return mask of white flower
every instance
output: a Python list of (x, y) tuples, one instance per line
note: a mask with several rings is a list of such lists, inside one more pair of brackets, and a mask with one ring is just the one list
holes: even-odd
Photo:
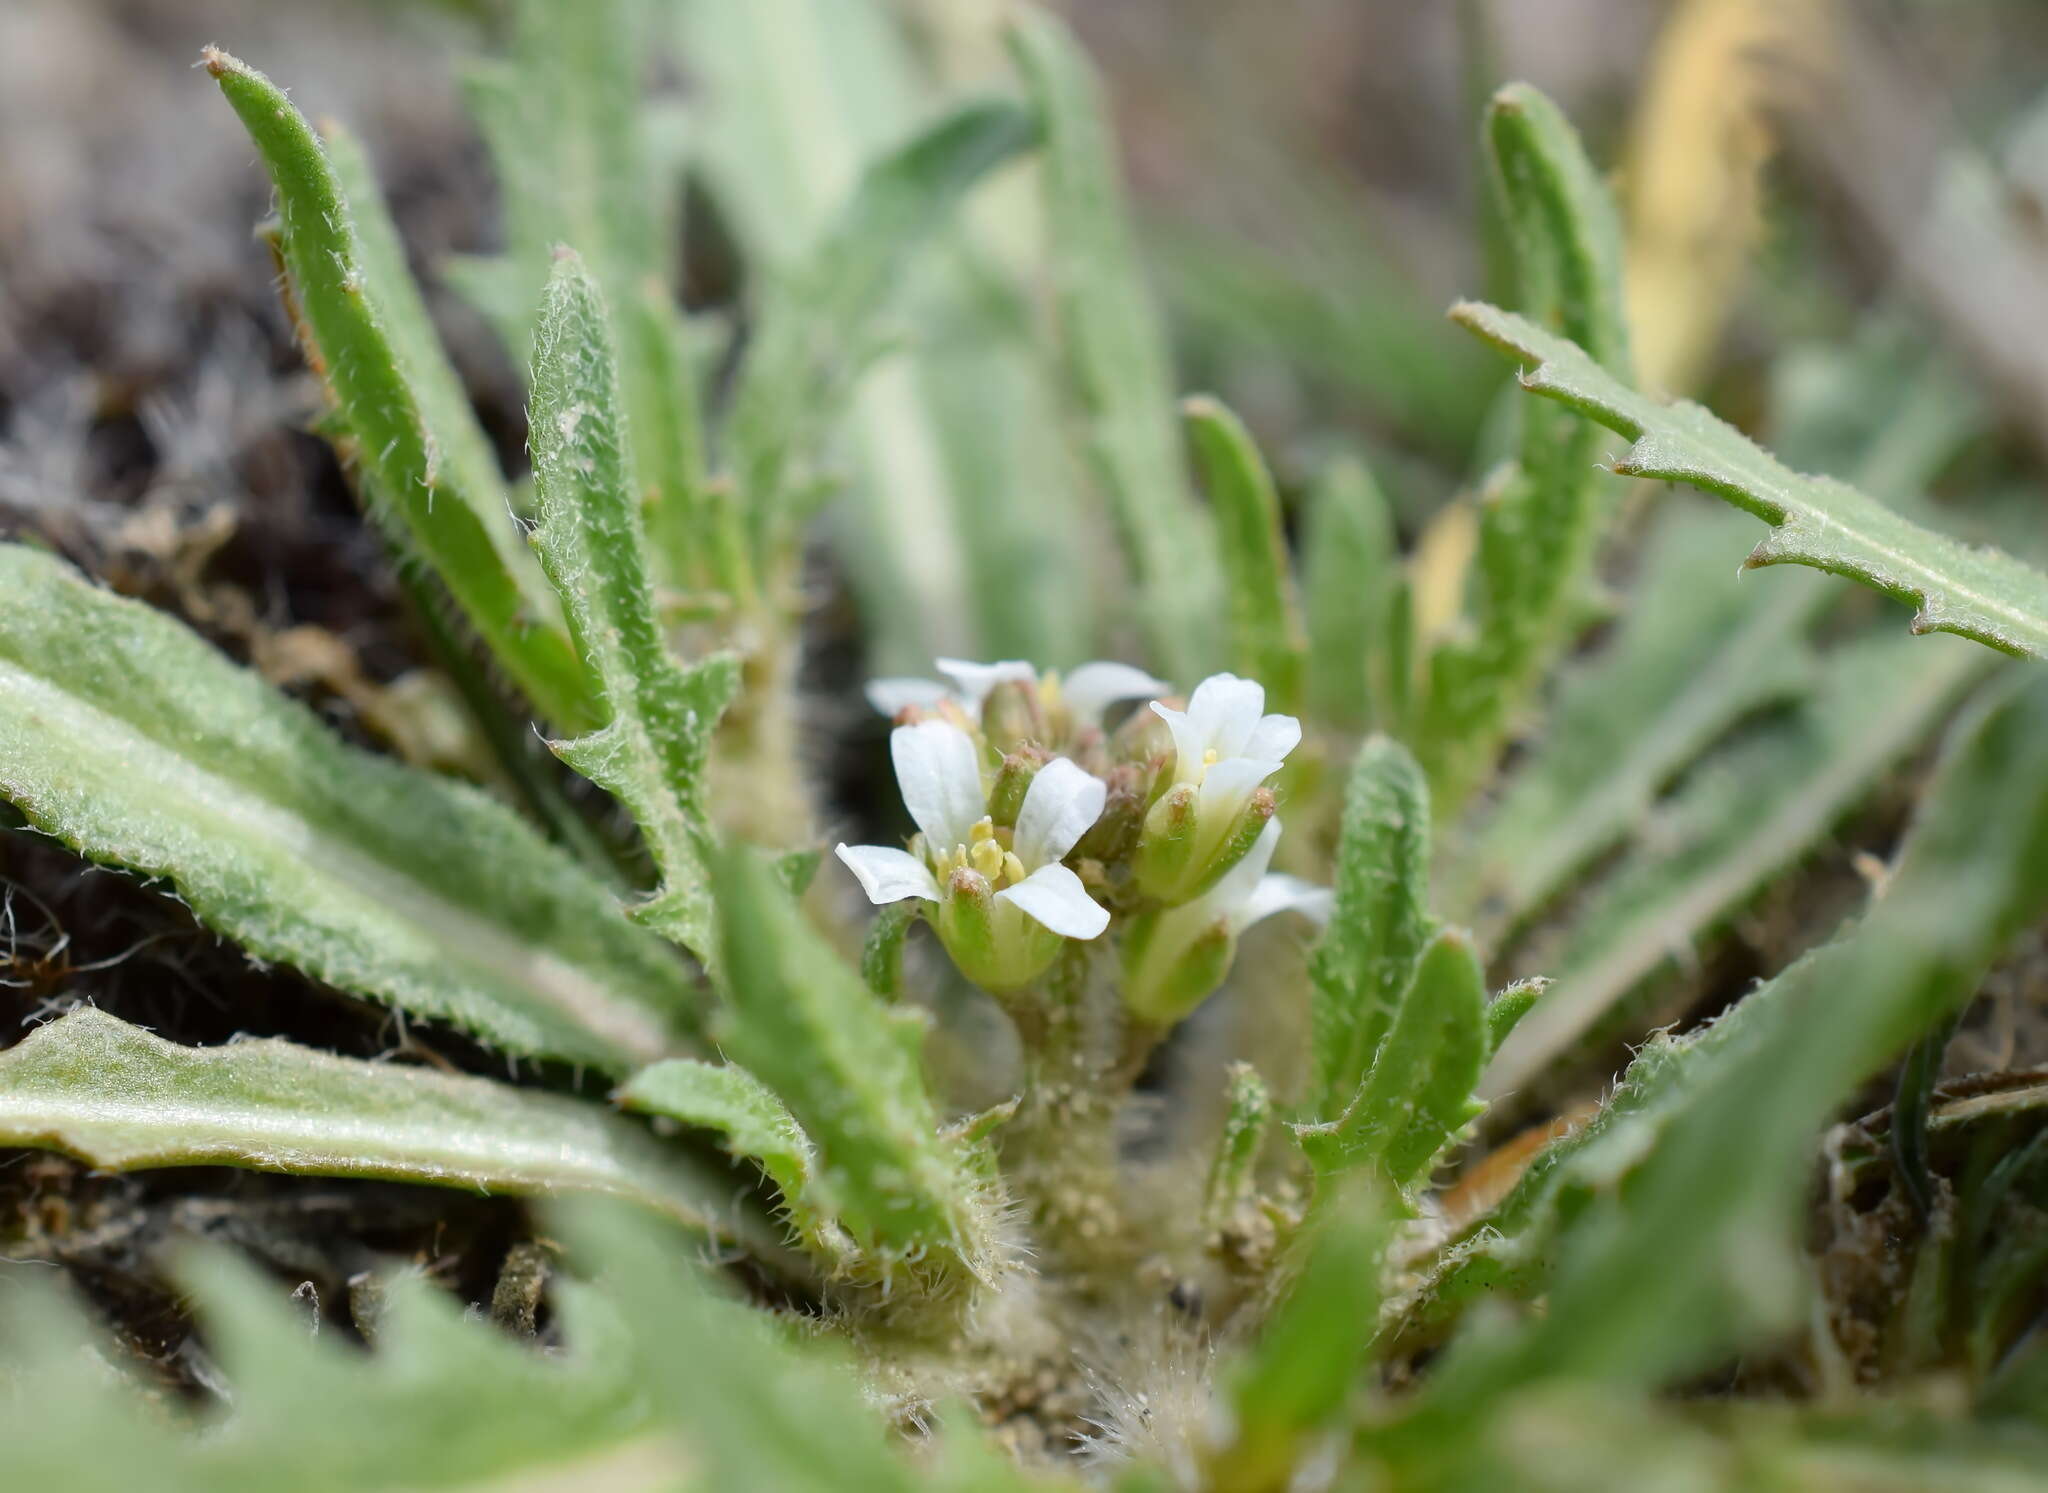
[(1279, 821), (1269, 820), (1247, 853), (1203, 894), (1186, 903), (1147, 915), (1125, 943), (1125, 999), (1131, 1010), (1142, 1019), (1163, 1025), (1179, 1020), (1220, 984), (1233, 958), (1238, 937), (1248, 927), (1280, 912), (1296, 911), (1319, 925), (1328, 923), (1334, 904), (1334, 892), (1293, 876), (1268, 871), (1282, 830)]
[(1151, 708), (1167, 725), (1174, 743), (1173, 784), (1151, 808), (1140, 845), (1139, 879), (1146, 893), (1169, 902), (1179, 902), (1208, 887), (1238, 858), (1248, 852), (1273, 811), (1270, 797), (1255, 803), (1259, 791), (1301, 739), (1301, 726), (1295, 717), (1264, 713), (1265, 688), (1257, 682), (1222, 673), (1202, 681), (1182, 712), (1154, 701)]
[(1010, 988), (1035, 978), (1058, 952), (1058, 938), (1095, 939), (1107, 928), (1110, 913), (1090, 897), (1076, 874), (1060, 862), (1103, 812), (1106, 785), (1066, 758), (1055, 758), (1035, 772), (1013, 827), (997, 827), (989, 816), (977, 745), (968, 734), (943, 719), (898, 726), (891, 734), (891, 751), (900, 790), (919, 832), (910, 850), (840, 844), (835, 851), (877, 905), (915, 897), (940, 904), (935, 924), (950, 953), (969, 977), (992, 988)]
[(983, 704), (999, 684), (1014, 682), (1034, 685), (1052, 701), (1062, 702), (1076, 723), (1099, 727), (1103, 712), (1114, 703), (1169, 693), (1171, 686), (1132, 666), (1110, 660), (1082, 664), (1064, 677), (1049, 673), (1042, 679), (1035, 665), (1014, 659), (990, 664), (943, 658), (936, 660), (936, 668), (953, 682), (951, 688), (934, 680), (907, 677), (875, 679), (868, 684), (864, 693), (874, 709), (892, 718), (908, 706), (932, 710), (949, 701), (959, 706), (971, 720), (979, 721)]
[(1233, 817), (1256, 788), (1279, 767), (1301, 739), (1301, 726), (1296, 717), (1264, 713), (1265, 692), (1262, 684), (1226, 673), (1211, 676), (1196, 687), (1184, 713), (1154, 701), (1150, 708), (1167, 724), (1175, 745), (1174, 782), (1195, 784), (1200, 788), (1203, 813)]

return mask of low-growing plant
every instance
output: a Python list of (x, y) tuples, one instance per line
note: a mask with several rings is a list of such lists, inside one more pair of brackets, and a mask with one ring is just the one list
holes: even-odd
[[(503, 1055), (509, 1075), (343, 1057), (277, 1037), (190, 1048), (79, 1004), (0, 1053), (0, 1139), (116, 1170), (205, 1164), (474, 1189), (546, 1200), (549, 1311), (536, 1348), (402, 1278), (365, 1292), (366, 1354), (311, 1337), (279, 1288), (224, 1252), (195, 1251), (181, 1276), (226, 1386), (199, 1412), (150, 1402), (56, 1293), (25, 1277), (5, 1297), (0, 1411), (12, 1487), (966, 1488), (2029, 1487), (2048, 1474), (2039, 1083), (1938, 1089), (1940, 1045), (2012, 939), (2048, 907), (2048, 578), (2000, 552), (1962, 545), (1838, 479), (1799, 475), (1705, 410), (1634, 386), (1615, 206), (1567, 121), (1533, 88), (1501, 89), (1484, 120), (1498, 210), (1519, 267), (1519, 313), (1462, 303), (1451, 316), (1521, 365), (1463, 534), (1404, 554), (1374, 477), (1348, 457), (1314, 480), (1296, 521), (1246, 424), (1215, 398), (1176, 400), (1090, 68), (1057, 20), (1027, 8), (1008, 24), (1013, 94), (947, 108), (871, 158), (837, 201), (760, 141), (832, 126), (756, 80), (806, 81), (742, 10), (682, 25), (717, 123), (697, 149), (758, 279), (731, 347), (674, 300), (680, 169), (637, 86), (654, 7), (519, 0), (510, 50), (470, 85), (506, 203), (505, 253), (445, 267), (529, 372), (530, 481), (509, 481), (438, 338), (361, 150), (225, 51), (203, 60), (271, 174), (279, 280), (342, 458), (487, 764), (468, 782), (360, 748), (168, 615), (114, 594), (29, 542), (0, 548), (0, 786), (29, 829), (161, 886), (243, 950)], [(1031, 657), (871, 681), (909, 838), (818, 851), (823, 794), (799, 741), (803, 548), (841, 460), (858, 496), (837, 541), (886, 660), (931, 643)], [(1720, 925), (1934, 737), (1943, 742), (1895, 858), (1852, 921), (1707, 1022), (1666, 1034), (1670, 942)], [(1834, 1120), (1821, 1173), (1840, 1228), (1868, 1192), (1894, 1201), (1903, 1284), (1867, 1360), (1835, 1329), (1811, 1244), (1818, 1138)], [(1745, 521), (1673, 495), (1647, 517), (1615, 475), (1689, 484), (1765, 521), (1748, 566), (1801, 564), (1912, 604), (1911, 633), (1820, 575), (1736, 592), (1722, 555)], [(1027, 163), (1041, 197), (1043, 244), (1008, 255), (969, 217), (985, 179)], [(1964, 434), (1952, 423), (1892, 444), (1871, 485), (1910, 494)], [(994, 427), (1032, 419), (1021, 444), (1076, 446), (1042, 513)], [(882, 35), (867, 5), (825, 0), (782, 16), (855, 53)], [(1642, 1044), (1598, 1104), (1548, 1102), (1617, 1034)], [(1103, 569), (1085, 490), (1118, 540), (1114, 586), (1076, 584)], [(1848, 1108), (1910, 1049), (1888, 1113)], [(1621, 600), (1600, 593), (1602, 551), (1632, 555)], [(1532, 946), (1556, 978), (1500, 978)]]

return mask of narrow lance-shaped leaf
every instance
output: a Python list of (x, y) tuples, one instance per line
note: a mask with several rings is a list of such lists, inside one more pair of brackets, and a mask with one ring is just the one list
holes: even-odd
[(627, 1110), (661, 1116), (721, 1133), (732, 1153), (757, 1160), (779, 1190), (800, 1238), (828, 1267), (840, 1261), (848, 1242), (835, 1223), (835, 1206), (819, 1174), (816, 1146), (780, 1099), (751, 1073), (735, 1064), (712, 1064), (692, 1059), (673, 1059), (642, 1070), (614, 1095)]
[(763, 310), (762, 328), (741, 370), (727, 429), (727, 458), (747, 503), (760, 564), (775, 562), (810, 505), (801, 500), (804, 472), (796, 462), (812, 454), (843, 409), (857, 377), (878, 353), (877, 319), (901, 281), (905, 259), (935, 232), (970, 188), (1037, 140), (1037, 124), (1028, 113), (1011, 104), (987, 101), (963, 105), (869, 167), (849, 202), (807, 258), (780, 276)]
[(418, 293), (399, 279), (388, 228), (374, 215), (367, 247), (337, 174), (305, 120), (270, 79), (215, 48), (203, 58), (260, 151), (276, 186), (282, 226), (277, 240), (311, 358), (327, 383), (384, 526), (407, 553), (433, 568), (502, 665), (546, 717), (573, 728), (589, 721), (584, 682), (553, 601), (518, 541), (502, 486), (483, 472), (469, 413), (449, 387), (451, 375), (432, 353), (432, 332), (419, 324)]
[(726, 1047), (784, 1101), (820, 1150), (823, 1177), (858, 1245), (880, 1264), (921, 1252), (928, 1267), (950, 1261), (976, 1274), (990, 1265), (989, 1221), (964, 1157), (944, 1139), (920, 1066), (925, 1021), (916, 1011), (885, 1005), (810, 927), (767, 863), (750, 850), (734, 848), (722, 853), (716, 890), (732, 1008), (722, 1037)]
[[(1594, 444), (1582, 424), (1525, 411), (1517, 462), (1490, 486), (1481, 518), (1477, 567), (1478, 607), (1471, 638), (1441, 649), (1431, 663), (1430, 691), (1422, 739), (1441, 813), (1455, 810), (1492, 761), (1520, 703), (1564, 640), (1602, 527)], [(1563, 113), (1539, 91), (1519, 83), (1497, 93), (1487, 114), (1487, 136), (1501, 208), (1515, 243), (1522, 302), (1533, 316), (1562, 325), (1611, 365), (1626, 371), (1628, 355), (1620, 291), (1620, 237), (1614, 205)]]
[(1567, 675), (1545, 728), (1456, 869), (1463, 874), (1448, 903), (1481, 920), (1481, 929), (1506, 934), (1545, 906), (1579, 871), (1636, 830), (1667, 783), (1740, 719), (1775, 701), (1791, 698), (1809, 682), (1817, 664), (1804, 638), (1809, 623), (1833, 593), (1830, 582), (1804, 576), (1759, 598), (1741, 587), (1733, 569), (1713, 569), (1715, 550), (1733, 540), (1734, 515), (1673, 510), (1654, 534), (1634, 594), (1609, 647)]
[(736, 1235), (778, 1260), (786, 1253), (768, 1219), (734, 1208), (732, 1179), (656, 1142), (646, 1131), (594, 1104), (522, 1089), (492, 1080), (338, 1057), (272, 1038), (197, 1049), (165, 1041), (94, 1008), (82, 1006), (0, 1053), (0, 1143), (60, 1149), (110, 1171), (194, 1165), (225, 1165), (307, 1175), (368, 1177), (525, 1195), (593, 1192), (623, 1197), (715, 1234)]
[(1524, 364), (1522, 387), (1570, 407), (1634, 442), (1613, 470), (1624, 475), (1687, 483), (1747, 510), (1772, 527), (1745, 564), (1797, 563), (1849, 577), (1917, 608), (1911, 627), (1915, 633), (1952, 632), (2014, 655), (2048, 657), (2048, 577), (1996, 549), (1968, 547), (1906, 519), (1860, 491), (1833, 479), (1795, 473), (1709, 411), (1687, 401), (1665, 405), (1634, 390), (1572, 343), (1520, 317), (1480, 303), (1461, 303), (1452, 318)]
[(1307, 645), (1289, 562), (1278, 496), (1268, 469), (1248, 429), (1235, 413), (1215, 399), (1198, 395), (1181, 406), (1216, 519), (1229, 605), (1231, 666), (1265, 684), (1272, 707), (1283, 712), (1300, 709)]
[(1257, 1166), (1272, 1120), (1272, 1097), (1264, 1080), (1250, 1063), (1236, 1062), (1226, 1072), (1227, 1087), (1224, 1124), (1211, 1164), (1205, 1190), (1204, 1217), (1210, 1230), (1228, 1228), (1255, 1193)]
[(705, 489), (697, 370), (686, 346), (688, 334), (672, 293), (682, 177), (679, 161), (660, 148), (652, 111), (643, 94), (650, 15), (640, 0), (601, 0), (569, 7), (550, 0), (522, 0), (512, 8), (511, 48), (507, 58), (475, 67), (465, 81), (470, 107), (489, 144), (505, 204), (507, 252), (501, 259), (455, 261), (450, 276), (493, 321), (516, 358), (527, 363), (554, 246), (572, 244), (584, 258), (613, 312), (627, 418), (634, 432), (638, 488), (666, 581), (678, 587), (744, 592), (749, 574), (717, 533), (721, 514)]
[(1992, 655), (1955, 643), (1916, 646), (1907, 638), (1877, 637), (1833, 651), (1815, 691), (1791, 718), (1695, 768), (1682, 789), (1658, 811), (1656, 829), (1589, 894), (1571, 926), (1556, 965), (1556, 987), (1504, 1045), (1482, 1088), (1491, 1097), (1518, 1087), (1609, 1013), (1638, 984), (1805, 853), (1868, 791), (1879, 774), (1936, 731), (1961, 690), (1994, 662)]
[(1396, 541), (1390, 508), (1369, 469), (1357, 458), (1345, 457), (1333, 463), (1316, 481), (1309, 498), (1301, 547), (1308, 651), (1305, 701), (1313, 719), (1335, 726), (1392, 728), (1382, 716), (1388, 703), (1375, 697), (1388, 669), (1383, 656), (1391, 644), (1387, 623), (1391, 591), (1399, 582)]
[(1313, 1117), (1334, 1121), (1351, 1101), (1371, 1062), (1434, 926), (1427, 909), (1430, 850), (1429, 794), (1420, 769), (1404, 748), (1387, 737), (1373, 737), (1361, 748), (1347, 786), (1334, 881), (1334, 905), (1329, 927), (1311, 957), (1313, 1040), (1316, 1077)]
[(1031, 8), (1020, 13), (1011, 30), (1012, 54), (1043, 121), (1047, 143), (1042, 167), (1053, 257), (1053, 287), (1073, 390), (1087, 424), (1091, 454), (1133, 572), (1137, 591), (1134, 608), (1163, 670), (1172, 677), (1195, 679), (1208, 671), (1217, 652), (1216, 609), (1220, 593), (1213, 535), (1193, 495), (1172, 417), (1174, 387), (1165, 333), (1139, 266), (1099, 86), (1084, 54), (1061, 22), (1044, 9)]
[(1231, 1376), (1232, 1439), (1214, 1457), (1207, 1486), (1245, 1489), (1290, 1487), (1309, 1439), (1337, 1418), (1360, 1388), (1361, 1372), (1377, 1323), (1383, 1260), (1394, 1213), (1368, 1178), (1346, 1179), (1318, 1208), (1306, 1236), (1306, 1259), (1288, 1295)]
[(1803, 959), (1697, 1037), (1657, 1043), (1631, 1068), (1622, 1103), (1542, 1159), (1502, 1211), (1525, 1213), (1555, 1204), (1564, 1183), (1607, 1183), (1578, 1214), (1543, 1316), (1521, 1333), (1468, 1344), (1440, 1369), (1417, 1433), (1481, 1406), (1506, 1387), (1539, 1379), (1642, 1383), (1695, 1368), (1797, 1314), (1797, 1200), (1814, 1133), (1859, 1084), (1968, 998), (2014, 934), (2048, 912), (2048, 683), (2036, 675), (1957, 729), (1885, 890), (1852, 935)]
[(1303, 1147), (1322, 1172), (1357, 1167), (1371, 1168), (1404, 1193), (1422, 1178), (1432, 1160), (1482, 1108), (1472, 1099), (1489, 1049), (1484, 972), (1468, 936), (1452, 929), (1437, 934), (1423, 952), (1364, 1081), (1348, 1109), (1333, 1124), (1300, 1130)]
[(552, 746), (566, 762), (625, 802), (640, 825), (664, 879), (654, 898), (631, 909), (636, 918), (687, 947), (711, 968), (716, 962), (713, 917), (704, 863), (706, 823), (701, 792), (711, 733), (738, 686), (737, 661), (723, 654), (685, 669), (670, 655), (654, 610), (638, 504), (627, 477), (631, 469), (614, 355), (601, 294), (578, 258), (565, 251), (551, 276), (537, 331), (530, 430), (540, 520), (531, 537), (561, 598), (578, 648), (593, 676), (608, 718), (596, 733)]
[(609, 890), (502, 806), (473, 789), (346, 746), (308, 710), (235, 666), (173, 618), (90, 585), (57, 559), (19, 546), (0, 549), (0, 790), (34, 825), (91, 858), (169, 880), (200, 920), (260, 958), (287, 962), (328, 983), (463, 1029), (511, 1053), (588, 1063), (612, 1072), (675, 1053), (694, 1023), (688, 977), (673, 953), (623, 919)]

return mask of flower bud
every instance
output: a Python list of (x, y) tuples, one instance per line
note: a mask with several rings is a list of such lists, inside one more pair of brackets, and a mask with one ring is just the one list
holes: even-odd
[(995, 776), (988, 798), (988, 813), (995, 825), (1014, 827), (1032, 779), (1050, 758), (1044, 750), (1036, 746), (1027, 745), (1005, 756)]
[(1145, 895), (1169, 902), (1185, 900), (1178, 891), (1190, 881), (1189, 873), (1197, 842), (1199, 792), (1194, 784), (1181, 783), (1168, 790), (1147, 812), (1135, 854), (1135, 868), (1138, 887)]
[(1262, 787), (1256, 790), (1225, 831), (1221, 840), (1193, 871), (1190, 897), (1205, 892), (1248, 853), (1276, 812), (1277, 800), (1271, 788)]
[(1041, 693), (1036, 681), (1008, 680), (993, 685), (981, 707), (981, 729), (990, 747), (1000, 753), (1011, 753), (1026, 745), (1042, 744), (1050, 740), (1050, 725)]
[(1103, 812), (1075, 846), (1075, 856), (1110, 864), (1122, 861), (1133, 852), (1142, 828), (1152, 785), (1150, 774), (1140, 764), (1124, 764), (1111, 770), (1106, 779), (1108, 789)]
[(1167, 723), (1152, 710), (1140, 708), (1131, 712), (1110, 738), (1110, 750), (1114, 757), (1127, 762), (1162, 762), (1174, 752), (1174, 742)]

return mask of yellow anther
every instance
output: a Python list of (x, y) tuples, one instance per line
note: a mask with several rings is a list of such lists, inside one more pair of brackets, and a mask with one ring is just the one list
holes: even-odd
[(972, 865), (983, 877), (993, 882), (999, 879), (1005, 864), (1005, 853), (992, 837), (976, 841), (971, 853)]
[(1004, 852), (1002, 860), (1002, 869), (1005, 880), (1011, 885), (1026, 879), (1027, 872), (1019, 857), (1013, 852)]
[(972, 828), (970, 832), (970, 839), (976, 843), (986, 840), (992, 840), (995, 836), (995, 828), (991, 817), (983, 816)]
[(1204, 753), (1202, 765), (1206, 768), (1215, 764), (1219, 759), (1219, 752), (1214, 748), (1208, 748)]

